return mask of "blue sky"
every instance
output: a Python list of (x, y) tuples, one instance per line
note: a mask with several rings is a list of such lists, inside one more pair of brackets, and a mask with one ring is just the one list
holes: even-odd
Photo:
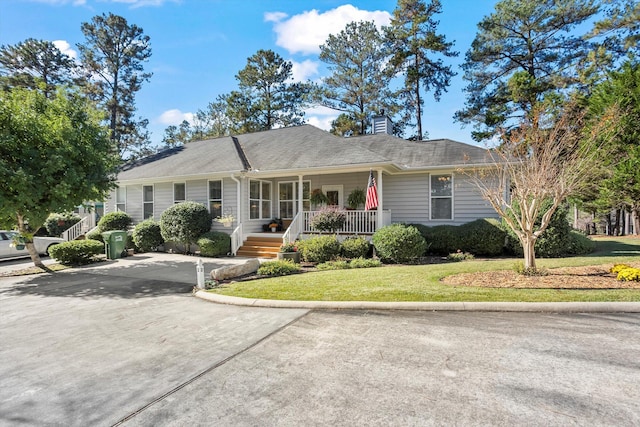
[[(152, 142), (160, 144), (165, 128), (171, 124), (177, 124), (221, 95), (237, 88), (235, 74), (246, 65), (246, 59), (260, 49), (271, 49), (294, 63), (294, 78), (317, 80), (326, 75), (326, 70), (317, 59), (318, 47), (329, 33), (337, 33), (350, 21), (373, 20), (382, 25), (387, 24), (397, 2), (392, 0), (146, 0), (0, 0), (0, 45), (14, 44), (29, 38), (54, 41), (62, 50), (74, 56), (77, 51), (76, 44), (85, 41), (80, 29), (81, 22), (89, 22), (94, 15), (110, 12), (125, 17), (129, 23), (139, 25), (151, 39), (152, 55), (144, 70), (154, 72), (151, 81), (146, 83), (136, 97), (139, 116), (149, 119)], [(426, 100), (423, 127), (432, 139), (449, 138), (472, 144), (470, 125), (463, 129), (451, 116), (464, 106), (462, 71), (458, 68), (476, 33), (476, 24), (485, 16), (492, 13), (496, 0), (443, 0), (443, 13), (438, 16), (440, 23), (439, 30), (455, 43), (459, 56), (450, 60), (458, 74), (438, 104), (430, 94)], [(315, 108), (307, 111), (307, 122), (327, 130), (338, 113), (324, 108)]]

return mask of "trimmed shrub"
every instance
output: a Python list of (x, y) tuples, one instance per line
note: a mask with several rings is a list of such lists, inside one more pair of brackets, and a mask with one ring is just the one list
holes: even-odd
[(335, 236), (317, 236), (300, 242), (299, 249), (301, 253), (301, 256), (304, 261), (320, 263), (332, 260), (339, 256), (341, 247), (340, 244)]
[(197, 245), (199, 246), (201, 255), (208, 257), (213, 257), (226, 256), (231, 250), (231, 240), (229, 235), (223, 232), (210, 231), (203, 234), (197, 241)]
[(475, 255), (486, 256), (498, 256), (502, 254), (504, 250), (506, 241), (507, 233), (497, 219), (479, 219), (459, 226), (457, 231), (460, 245), (459, 249), (465, 252), (469, 252)]
[(385, 262), (402, 263), (409, 262), (423, 255), (427, 246), (426, 242), (416, 227), (400, 224), (393, 224), (388, 226), (383, 227), (375, 232), (372, 238), (372, 242), (376, 250), (379, 257)]
[(380, 267), (382, 264), (379, 260), (375, 259), (357, 258), (351, 260), (349, 264), (350, 268), (365, 268)]
[(346, 220), (346, 213), (342, 210), (334, 206), (323, 207), (323, 208), (312, 216), (310, 223), (311, 227), (319, 231), (335, 232), (343, 227)]
[(300, 265), (296, 264), (289, 260), (277, 260), (275, 261), (270, 261), (262, 263), (258, 269), (257, 274), (265, 276), (282, 276), (287, 275), (294, 274), (300, 271)]
[(51, 213), (43, 225), (46, 229), (49, 236), (59, 237), (62, 233), (80, 221), (82, 219), (77, 215), (73, 213)]
[(134, 243), (141, 252), (145, 252), (153, 250), (164, 243), (164, 239), (162, 237), (159, 223), (158, 223), (151, 219), (143, 221), (136, 225), (132, 233), (132, 238)]
[(419, 224), (409, 224), (412, 226), (417, 228), (422, 236), (428, 244), (425, 253), (445, 256), (462, 248), (459, 230), (459, 227), (451, 225), (441, 225), (430, 227)]
[(342, 242), (341, 246), (342, 252), (342, 256), (349, 258), (362, 258), (366, 257), (369, 251), (370, 245), (366, 239), (362, 237), (348, 237)]
[(99, 220), (98, 224), (98, 230), (101, 232), (116, 230), (126, 231), (132, 223), (132, 219), (127, 213), (120, 211), (110, 212), (106, 214)]
[(165, 241), (171, 241), (184, 244), (187, 252), (190, 250), (190, 245), (211, 228), (211, 217), (206, 207), (199, 203), (188, 201), (173, 205), (164, 211), (161, 216), (160, 222), (161, 234)]
[(104, 253), (104, 244), (95, 240), (89, 240), (80, 240), (65, 242), (52, 246), (49, 250), (50, 256), (65, 265), (76, 265), (87, 264), (93, 261), (93, 258), (97, 255)]
[(577, 255), (584, 255), (594, 252), (596, 247), (596, 243), (591, 239), (582, 233), (576, 230), (572, 230), (569, 235), (570, 239), (570, 254)]
[(93, 240), (98, 241), (104, 243), (104, 240), (99, 229), (95, 229), (94, 231), (90, 232), (85, 235), (85, 238), (89, 240)]

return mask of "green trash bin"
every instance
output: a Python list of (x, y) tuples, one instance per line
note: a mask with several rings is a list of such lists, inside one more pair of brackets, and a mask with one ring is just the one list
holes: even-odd
[(105, 243), (105, 252), (108, 259), (117, 259), (122, 257), (122, 253), (126, 250), (127, 232), (119, 230), (114, 230), (112, 231), (108, 231), (101, 233)]

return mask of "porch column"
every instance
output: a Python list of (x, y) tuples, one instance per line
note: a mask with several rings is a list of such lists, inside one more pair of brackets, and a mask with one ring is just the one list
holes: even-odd
[(305, 222), (302, 220), (303, 210), (303, 175), (298, 175), (298, 207), (297, 211), (300, 216), (300, 220), (298, 222), (298, 232), (302, 232), (302, 224)]
[(377, 176), (377, 187), (378, 199), (377, 222), (377, 229), (383, 228), (383, 215), (382, 211), (383, 203), (383, 191), (382, 168), (377, 171), (378, 178)]

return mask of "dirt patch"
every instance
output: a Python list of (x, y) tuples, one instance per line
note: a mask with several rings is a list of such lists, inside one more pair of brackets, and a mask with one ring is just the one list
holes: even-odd
[[(453, 286), (463, 286), (497, 288), (568, 289), (640, 289), (640, 281), (618, 281), (615, 275), (609, 272), (612, 264), (606, 265), (578, 267), (567, 267), (547, 270), (548, 275), (540, 276), (524, 276), (512, 271), (504, 270), (461, 274), (445, 277), (441, 283)], [(640, 263), (628, 263), (629, 266), (640, 268)]]

